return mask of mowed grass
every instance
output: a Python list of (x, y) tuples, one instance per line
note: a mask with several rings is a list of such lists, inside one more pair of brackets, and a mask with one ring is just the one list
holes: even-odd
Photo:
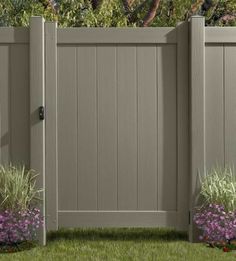
[(51, 261), (64, 260), (68, 261), (73, 260), (100, 260), (105, 261), (122, 260), (126, 261), (133, 260), (155, 260), (159, 261), (166, 260), (175, 261), (173, 260), (189, 261), (194, 260), (205, 261), (209, 260), (218, 261), (236, 260), (236, 252), (226, 253), (219, 249), (214, 249), (200, 243), (192, 244), (187, 241), (187, 234), (183, 232), (179, 232), (169, 229), (156, 229), (123, 228), (119, 229), (80, 229), (66, 230), (62, 229), (56, 232), (52, 232), (48, 234), (48, 242), (46, 247), (38, 246), (30, 249), (15, 253), (4, 254), (0, 254), (0, 260), (12, 260), (16, 261), (21, 260), (28, 261), (36, 260)]

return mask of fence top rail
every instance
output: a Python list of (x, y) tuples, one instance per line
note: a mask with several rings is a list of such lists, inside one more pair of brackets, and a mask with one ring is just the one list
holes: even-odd
[[(58, 44), (123, 44), (133, 43), (142, 44), (163, 44), (168, 43), (173, 44), (177, 43), (177, 33), (176, 28), (172, 27), (161, 27), (157, 28), (57, 28), (57, 34)], [(236, 43), (236, 27), (205, 27), (205, 43), (217, 43), (221, 44), (226, 43)], [(29, 43), (29, 28), (25, 27), (0, 27), (0, 44), (23, 43)]]
[(0, 27), (0, 44), (4, 44), (19, 43), (29, 43), (29, 28), (23, 27)]
[(172, 27), (163, 27), (161, 28), (58, 28), (57, 34), (58, 44), (100, 44), (120, 44), (135, 43), (139, 44), (146, 43), (152, 44), (163, 43), (177, 43), (176, 29)]
[(205, 27), (205, 42), (208, 43), (236, 43), (236, 27)]

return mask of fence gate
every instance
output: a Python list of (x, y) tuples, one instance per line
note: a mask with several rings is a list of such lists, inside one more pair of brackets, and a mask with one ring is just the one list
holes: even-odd
[[(220, 165), (235, 164), (236, 153), (235, 122), (236, 109), (235, 94), (236, 28), (205, 27), (204, 17), (194, 16), (189, 24), (191, 36), (188, 36), (188, 23), (181, 23), (175, 28), (77, 28), (57, 29), (56, 23), (45, 23), (41, 17), (32, 17), (29, 28), (0, 28), (0, 101), (0, 163), (24, 164), (40, 173), (37, 180), (37, 186), (45, 189), (42, 195), (43, 202), (41, 209), (46, 218), (47, 230), (54, 230), (59, 227), (136, 226), (168, 226), (187, 231), (189, 222), (189, 239), (196, 242), (197, 235), (193, 221), (193, 211), (197, 203), (197, 194), (199, 190), (198, 173), (210, 168), (217, 161)], [(46, 240), (46, 229), (44, 225), (40, 235), (40, 241), (45, 244)], [(45, 107), (45, 121), (39, 114), (39, 107)]]
[(57, 29), (55, 23), (45, 23), (46, 99), (46, 187), (47, 223), (48, 229), (56, 229), (60, 227), (111, 227), (140, 226), (145, 227), (168, 226), (188, 230), (188, 186), (189, 182), (188, 159), (188, 54), (188, 25), (184, 23), (175, 28), (139, 28), (135, 29), (125, 28), (77, 28)]

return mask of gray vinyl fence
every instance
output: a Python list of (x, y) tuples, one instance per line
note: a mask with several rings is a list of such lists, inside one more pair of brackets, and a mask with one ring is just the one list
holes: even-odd
[[(42, 209), (46, 222), (40, 236), (41, 242), (46, 243), (46, 230), (55, 230), (61, 227), (172, 227), (189, 232), (191, 241), (195, 240), (196, 232), (192, 223), (192, 211), (196, 203), (196, 194), (198, 190), (197, 174), (217, 163), (223, 165), (236, 162), (236, 28), (204, 27), (204, 18), (197, 16), (191, 18), (190, 22), (181, 23), (175, 28), (76, 28), (58, 29), (55, 23), (45, 23), (41, 17), (32, 17), (29, 28), (0, 28), (0, 135), (1, 139), (0, 156), (1, 163), (23, 163), (39, 172), (38, 186), (44, 188)], [(39, 109), (43, 105), (45, 112), (45, 120), (39, 118)]]

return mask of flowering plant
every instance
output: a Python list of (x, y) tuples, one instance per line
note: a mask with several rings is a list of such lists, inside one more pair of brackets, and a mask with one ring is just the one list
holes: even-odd
[(12, 211), (5, 210), (4, 212), (0, 213), (0, 244), (7, 244), (18, 243), (24, 241), (31, 241), (35, 239), (36, 235), (36, 229), (37, 229), (42, 225), (43, 221), (42, 217), (40, 215), (40, 210), (36, 208), (31, 209), (33, 210), (25, 210), (16, 212)]
[(236, 176), (233, 168), (227, 167), (223, 168), (217, 167), (212, 169), (209, 171), (204, 173), (203, 177), (199, 176), (201, 185), (199, 196), (199, 202), (201, 202), (201, 206), (196, 208), (195, 209), (194, 221), (198, 228), (202, 231), (202, 235), (200, 236), (200, 240), (208, 243), (212, 246), (216, 246), (220, 247), (224, 246), (224, 250), (234, 248), (236, 247), (230, 242), (236, 238)]
[(36, 206), (40, 199), (39, 195), (42, 190), (35, 189), (35, 186), (37, 174), (35, 174), (33, 170), (26, 170), (24, 166), (20, 167), (15, 167), (11, 165), (7, 166), (0, 166), (0, 246), (5, 244), (9, 245), (19, 243), (26, 241), (30, 241), (34, 240), (36, 235), (36, 231), (43, 223), (43, 219), (40, 214), (40, 210)]
[(226, 212), (224, 206), (219, 205), (215, 204), (209, 204), (209, 205), (198, 209), (194, 217), (194, 221), (203, 234), (200, 236), (200, 240), (202, 240), (212, 245), (216, 245), (219, 244), (223, 245), (228, 243), (232, 239), (236, 237), (236, 211), (233, 212), (231, 211)]

